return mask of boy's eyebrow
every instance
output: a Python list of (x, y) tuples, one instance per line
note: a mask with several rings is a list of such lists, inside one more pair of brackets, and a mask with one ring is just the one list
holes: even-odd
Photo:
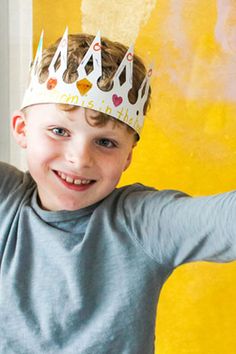
[(69, 115), (66, 115), (61, 118), (65, 118), (73, 122), (75, 121), (75, 118)]
[(68, 111), (60, 110), (60, 113), (62, 113), (57, 116), (61, 119), (66, 119), (71, 121), (75, 121), (75, 118), (69, 114), (68, 115)]
[(85, 114), (87, 118), (96, 118), (102, 115), (102, 113), (98, 111), (96, 111), (92, 109), (85, 109)]
[[(102, 115), (102, 113), (97, 111), (92, 110), (88, 112), (88, 110), (85, 110), (85, 115), (87, 119), (91, 119), (92, 120), (96, 119)], [(60, 110), (58, 111), (62, 113), (62, 117), (65, 118), (65, 117), (71, 121), (72, 121), (76, 120), (76, 116), (74, 117), (67, 113), (69, 113), (73, 111), (73, 109), (69, 110)]]

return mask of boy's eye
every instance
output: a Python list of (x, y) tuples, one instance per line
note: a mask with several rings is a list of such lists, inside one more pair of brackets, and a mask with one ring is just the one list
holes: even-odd
[(53, 133), (54, 134), (58, 136), (67, 137), (69, 136), (68, 130), (67, 132), (66, 129), (58, 127), (54, 127), (56, 128), (52, 128), (51, 130)]
[(113, 148), (117, 146), (115, 142), (111, 141), (112, 140), (105, 138), (101, 138), (103, 139), (100, 139), (97, 141), (98, 145), (108, 148)]

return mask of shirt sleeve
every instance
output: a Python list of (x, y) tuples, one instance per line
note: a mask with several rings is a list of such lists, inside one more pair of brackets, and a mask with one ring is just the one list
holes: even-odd
[(236, 192), (232, 192), (206, 197), (191, 197), (181, 192), (168, 190), (160, 192), (152, 189), (149, 190), (132, 192), (132, 198), (126, 198), (124, 206), (125, 218), (131, 229), (131, 233), (135, 239), (151, 257), (155, 259), (158, 263), (171, 267), (171, 268), (188, 262), (197, 261), (228, 262), (236, 259), (236, 223), (235, 219), (236, 211)]

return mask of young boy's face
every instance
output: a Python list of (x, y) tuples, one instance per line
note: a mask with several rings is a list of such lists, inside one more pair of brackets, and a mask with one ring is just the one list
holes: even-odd
[(80, 107), (70, 111), (61, 111), (56, 104), (40, 104), (28, 107), (26, 117), (21, 111), (13, 116), (13, 131), (19, 145), (26, 149), (27, 158), (29, 171), (37, 184), (41, 206), (47, 210), (76, 210), (93, 204), (101, 200), (111, 193), (117, 185), (123, 171), (130, 165), (134, 140), (133, 135), (128, 133), (125, 126), (115, 126), (111, 120), (105, 127), (94, 127), (88, 124), (85, 117), (90, 117), (99, 113)]

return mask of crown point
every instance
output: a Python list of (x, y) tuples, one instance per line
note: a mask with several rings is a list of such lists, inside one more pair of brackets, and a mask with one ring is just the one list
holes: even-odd
[(68, 26), (66, 26), (63, 36), (63, 37), (68, 36)]
[(42, 30), (39, 41), (37, 51), (37, 53), (42, 50), (43, 44), (44, 34), (44, 30)]

